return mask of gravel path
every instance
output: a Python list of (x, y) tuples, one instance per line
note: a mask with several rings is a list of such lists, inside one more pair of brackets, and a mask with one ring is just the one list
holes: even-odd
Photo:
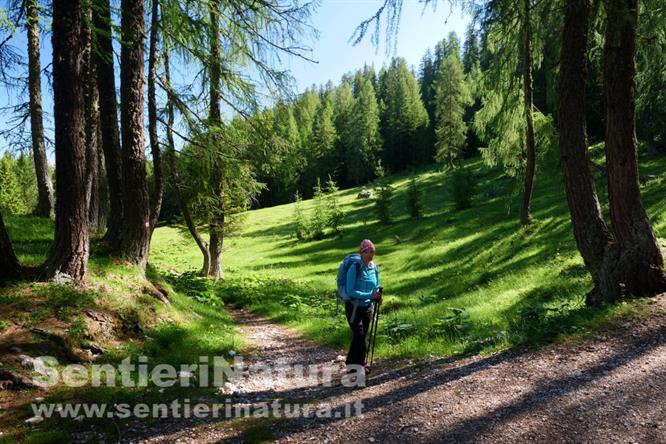
[[(333, 412), (329, 417), (313, 417), (232, 420), (205, 418), (191, 421), (171, 420), (131, 430), (122, 437), (125, 442), (241, 442), (259, 431), (280, 442), (524, 442), (629, 442), (666, 443), (666, 294), (653, 300), (649, 314), (598, 333), (596, 337), (545, 346), (537, 350), (514, 350), (460, 360), (438, 359), (419, 364), (388, 368), (377, 367), (370, 376), (367, 387), (352, 389), (338, 385), (326, 387), (305, 378), (288, 374), (266, 377), (266, 372), (251, 369), (258, 363), (279, 364), (324, 364), (339, 380), (342, 364), (338, 359), (342, 351), (317, 346), (290, 330), (241, 310), (233, 310), (243, 334), (256, 344), (253, 357), (245, 360), (250, 369), (248, 377), (233, 387), (235, 403), (288, 402), (313, 405), (321, 412)], [(362, 404), (360, 416), (344, 417), (345, 411), (355, 413), (359, 400)]]

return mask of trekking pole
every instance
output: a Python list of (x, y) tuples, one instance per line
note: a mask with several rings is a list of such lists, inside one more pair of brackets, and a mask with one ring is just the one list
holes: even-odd
[(370, 355), (370, 348), (372, 344), (372, 336), (374, 327), (376, 320), (375, 312), (373, 309), (373, 311), (369, 328), (367, 336), (368, 340), (366, 348), (365, 361), (364, 361), (367, 365), (368, 358), (369, 353)]
[(376, 313), (374, 327), (374, 332), (372, 336), (372, 346), (370, 367), (372, 367), (373, 362), (374, 358), (374, 353), (376, 341), (377, 331), (378, 326), (379, 314), (381, 303), (381, 298), (380, 300), (376, 307)]

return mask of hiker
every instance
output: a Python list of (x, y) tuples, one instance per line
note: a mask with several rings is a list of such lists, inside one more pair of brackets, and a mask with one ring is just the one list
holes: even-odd
[(353, 333), (353, 337), (346, 361), (348, 369), (350, 365), (365, 365), (366, 349), (365, 341), (373, 311), (373, 301), (381, 303), (381, 292), (379, 288), (379, 276), (378, 269), (373, 260), (375, 253), (375, 246), (370, 240), (364, 239), (361, 243), (359, 249), (361, 259), (360, 266), (350, 266), (347, 272), (346, 281), (346, 291), (350, 300), (345, 303), (345, 311), (348, 322)]

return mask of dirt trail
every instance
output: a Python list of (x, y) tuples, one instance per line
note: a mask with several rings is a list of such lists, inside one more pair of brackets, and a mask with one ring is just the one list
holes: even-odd
[[(648, 316), (628, 321), (583, 340), (546, 346), (537, 350), (514, 350), (460, 360), (442, 359), (396, 368), (378, 368), (370, 375), (367, 388), (355, 389), (339, 386), (325, 387), (288, 374), (275, 378), (266, 378), (264, 372), (250, 372), (249, 378), (238, 384), (233, 399), (238, 403), (284, 402), (309, 403), (324, 411), (329, 407), (333, 413), (329, 418), (307, 417), (241, 421), (209, 418), (194, 420), (170, 420), (151, 426), (139, 426), (123, 433), (123, 442), (241, 442), (252, 437), (271, 437), (281, 442), (522, 442), (627, 442), (666, 443), (666, 294), (654, 300)], [(256, 344), (255, 354), (245, 362), (251, 367), (255, 363), (324, 364), (339, 371), (343, 364), (335, 360), (342, 351), (320, 347), (285, 328), (241, 310), (233, 310), (243, 334)], [(362, 401), (361, 416), (336, 417), (335, 413), (351, 412)]]

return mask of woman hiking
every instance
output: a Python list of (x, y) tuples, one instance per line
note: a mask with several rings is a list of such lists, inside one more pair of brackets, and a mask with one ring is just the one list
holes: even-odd
[(346, 277), (346, 290), (349, 300), (345, 305), (346, 316), (353, 334), (352, 340), (346, 360), (348, 373), (351, 366), (365, 366), (366, 348), (365, 341), (373, 311), (373, 301), (380, 304), (382, 296), (379, 285), (379, 271), (373, 260), (375, 253), (375, 245), (369, 240), (364, 238), (359, 247), (361, 260), (358, 266), (349, 266)]

